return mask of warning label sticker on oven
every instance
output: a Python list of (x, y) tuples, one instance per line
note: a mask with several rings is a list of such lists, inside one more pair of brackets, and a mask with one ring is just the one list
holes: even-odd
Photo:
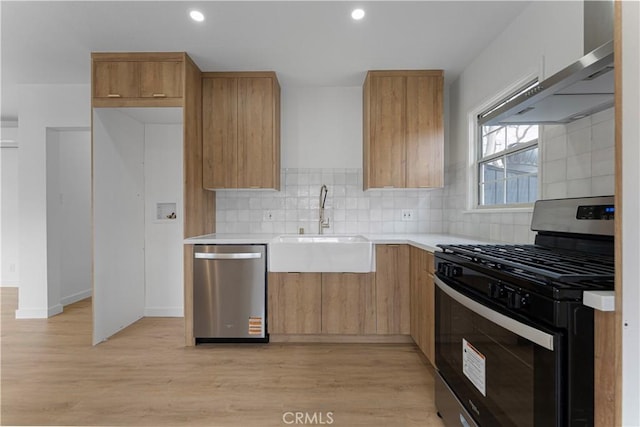
[(486, 357), (465, 339), (463, 339), (462, 351), (463, 371), (464, 374), (471, 382), (482, 394), (484, 396), (486, 396)]

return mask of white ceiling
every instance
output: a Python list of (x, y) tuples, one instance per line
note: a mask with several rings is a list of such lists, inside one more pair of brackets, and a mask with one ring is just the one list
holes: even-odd
[[(1, 0), (1, 24), (2, 120), (16, 120), (18, 116), (16, 83), (90, 83), (90, 51), (186, 51), (203, 71), (230, 70), (275, 70), (283, 88), (294, 86), (360, 86), (368, 69), (443, 69), (449, 82), (527, 6), (527, 1), (373, 1), (286, 1), (280, 2), (218, 1), (202, 2), (180, 1), (52, 1), (38, 2)], [(192, 7), (203, 11), (207, 19), (202, 24), (191, 21), (187, 13)], [(364, 20), (357, 22), (350, 19), (350, 12), (358, 5), (367, 11)]]

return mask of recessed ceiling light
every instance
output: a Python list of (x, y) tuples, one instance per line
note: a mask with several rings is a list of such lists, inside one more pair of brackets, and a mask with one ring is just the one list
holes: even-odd
[(360, 20), (364, 18), (365, 14), (365, 13), (363, 9), (357, 8), (359, 9), (354, 9), (351, 14), (352, 19), (356, 20)]
[(204, 21), (205, 18), (203, 13), (197, 10), (193, 10), (191, 11), (190, 11), (189, 15), (193, 21), (200, 22)]

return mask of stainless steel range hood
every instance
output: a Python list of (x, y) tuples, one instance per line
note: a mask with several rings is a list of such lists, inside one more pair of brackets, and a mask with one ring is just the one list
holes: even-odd
[[(613, 29), (613, 1), (584, 1), (584, 40), (586, 55), (577, 61), (496, 109), (482, 116), (478, 121), (484, 125), (511, 124), (565, 124), (611, 107), (614, 102), (613, 43), (612, 39)], [(605, 42), (593, 50), (592, 44), (603, 43), (603, 37)]]

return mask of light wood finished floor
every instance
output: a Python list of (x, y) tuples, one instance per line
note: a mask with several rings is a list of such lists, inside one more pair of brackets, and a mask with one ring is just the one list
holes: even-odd
[(328, 424), (328, 411), (335, 426), (443, 426), (436, 415), (433, 399), (433, 370), (413, 344), (308, 344), (224, 345), (184, 348), (184, 320), (173, 318), (145, 318), (98, 346), (91, 347), (91, 305), (88, 299), (66, 307), (63, 314), (44, 320), (14, 320), (17, 303), (17, 289), (0, 287), (1, 307), (1, 425), (214, 426), (285, 426), (294, 419), (282, 416), (287, 412), (307, 412)]

